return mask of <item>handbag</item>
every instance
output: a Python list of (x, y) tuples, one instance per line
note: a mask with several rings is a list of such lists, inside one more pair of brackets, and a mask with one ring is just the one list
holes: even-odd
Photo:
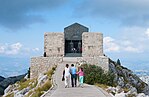
[(62, 81), (66, 80), (65, 79), (63, 75), (62, 77)]

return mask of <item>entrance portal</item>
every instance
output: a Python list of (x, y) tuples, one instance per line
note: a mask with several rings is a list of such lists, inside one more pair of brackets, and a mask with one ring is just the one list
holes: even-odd
[(65, 44), (65, 56), (68, 57), (81, 57), (82, 55), (82, 36), (83, 32), (88, 32), (88, 28), (84, 26), (77, 23), (75, 23), (65, 28), (64, 29)]
[(76, 40), (65, 40), (65, 53), (82, 53), (82, 41)]

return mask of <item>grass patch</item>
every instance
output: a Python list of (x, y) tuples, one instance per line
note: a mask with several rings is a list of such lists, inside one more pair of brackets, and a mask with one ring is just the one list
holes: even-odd
[(52, 85), (50, 80), (47, 80), (45, 84), (41, 87), (40, 86), (38, 90), (41, 91), (46, 91), (50, 89)]
[(29, 91), (29, 93), (24, 97), (28, 97), (32, 94), (33, 94), (34, 91)]
[[(37, 88), (36, 90), (34, 91), (34, 93), (32, 92), (32, 93), (29, 93), (33, 95), (31, 97), (40, 97), (45, 91), (49, 90), (51, 87), (53, 85), (51, 84), (51, 80), (47, 80), (46, 83), (43, 86)], [(33, 94), (32, 93), (33, 93)]]
[(11, 93), (5, 96), (6, 97), (14, 97), (14, 93)]
[(35, 87), (36, 87), (37, 83), (37, 80), (35, 79), (29, 80), (31, 79), (21, 82), (23, 81), (20, 81), (19, 84), (19, 88), (17, 89), (21, 90), (30, 86), (31, 88), (31, 89)]
[(130, 90), (128, 88), (124, 87), (123, 89), (124, 93), (126, 93)]
[(107, 89), (109, 87), (107, 85), (103, 84), (96, 83), (95, 85), (102, 88), (103, 89)]
[(128, 94), (127, 97), (136, 97), (136, 95), (134, 94)]
[[(27, 97), (31, 96), (32, 97), (40, 97), (43, 93), (44, 95), (44, 92), (49, 90), (51, 88), (52, 84), (51, 81), (53, 73), (54, 75), (54, 71), (55, 71), (57, 66), (56, 65), (53, 67), (47, 72), (44, 74), (48, 76), (48, 80), (40, 87), (39, 87), (33, 91), (30, 91), (27, 96)], [(35, 83), (35, 87), (37, 84), (38, 83)]]
[(57, 66), (58, 65), (56, 65), (51, 68), (53, 69), (51, 69), (47, 72), (44, 74), (46, 75), (50, 78), (48, 79), (51, 80), (52, 76), (53, 75), (55, 70), (56, 70)]
[(39, 97), (44, 93), (40, 91), (35, 91), (37, 92), (33, 93), (31, 97)]

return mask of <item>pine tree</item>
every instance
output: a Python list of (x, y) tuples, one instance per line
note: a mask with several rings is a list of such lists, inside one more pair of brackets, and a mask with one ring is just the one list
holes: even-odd
[(120, 59), (118, 59), (117, 62), (118, 65), (121, 65)]

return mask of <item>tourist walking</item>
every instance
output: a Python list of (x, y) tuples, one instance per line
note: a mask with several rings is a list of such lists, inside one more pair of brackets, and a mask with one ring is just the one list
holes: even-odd
[(66, 65), (63, 75), (64, 73), (65, 83), (65, 88), (69, 88), (70, 78), (70, 69), (68, 64), (66, 64)]
[(76, 88), (77, 82), (77, 76), (76, 71), (77, 71), (75, 66), (74, 68), (74, 64), (71, 64), (70, 72), (71, 74), (71, 84), (73, 88), (75, 86)]
[(79, 72), (76, 73), (79, 75), (79, 87), (80, 85), (83, 89), (83, 87), (84, 75), (83, 68), (80, 68)]

